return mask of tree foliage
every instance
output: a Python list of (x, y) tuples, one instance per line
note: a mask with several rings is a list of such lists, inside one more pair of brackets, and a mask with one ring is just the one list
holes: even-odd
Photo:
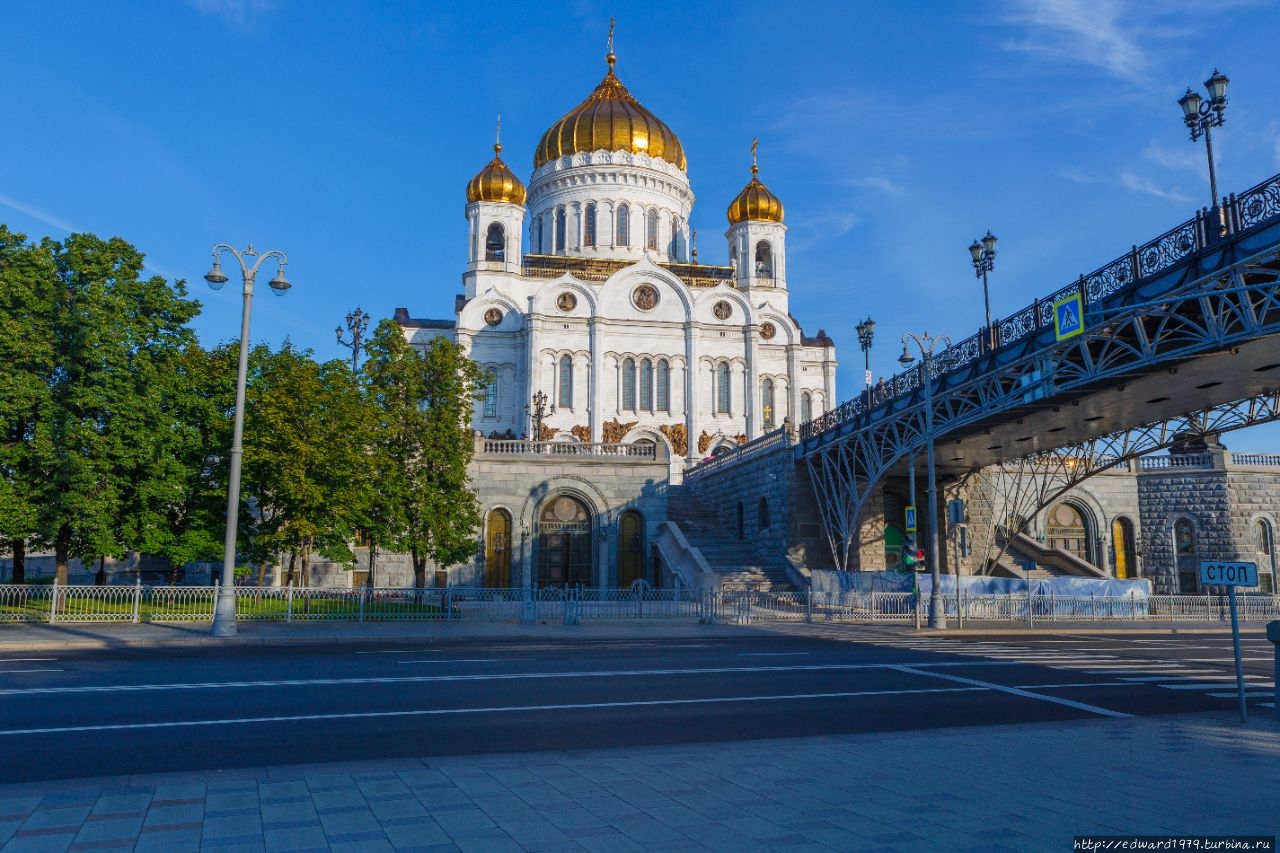
[(474, 446), (470, 426), (474, 404), (485, 378), (484, 370), (465, 357), (460, 346), (437, 336), (420, 353), (405, 340), (399, 327), (391, 321), (382, 321), (367, 348), (364, 369), (369, 394), (378, 418), (372, 455), (383, 479), (376, 485), (391, 508), (383, 517), (387, 527), (379, 531), (390, 547), (411, 554), (417, 587), (424, 586), (427, 559), (445, 568), (464, 561), (475, 552), (475, 534), (481, 520), (479, 503), (466, 477)]

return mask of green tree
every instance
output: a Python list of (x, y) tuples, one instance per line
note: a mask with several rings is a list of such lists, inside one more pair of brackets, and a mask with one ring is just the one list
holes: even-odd
[(161, 277), (142, 278), (144, 255), (120, 237), (104, 240), (89, 234), (72, 234), (63, 244), (45, 239), (40, 248), (52, 255), (58, 288), (51, 312), (55, 366), (49, 377), (49, 398), (31, 435), (40, 493), (38, 523), (40, 540), (54, 548), (57, 580), (65, 584), (69, 557), (119, 556), (130, 550), (156, 553), (172, 538), (172, 508), (180, 503), (191, 474), (179, 458), (180, 424), (176, 415), (190, 390), (180, 381), (179, 362), (196, 341), (188, 323), (199, 311), (198, 303), (187, 298), (182, 281), (171, 285)]
[(463, 562), (476, 551), (475, 535), (482, 519), (478, 501), (466, 475), (474, 446), (470, 427), (474, 404), (482, 388), (485, 372), (466, 357), (459, 346), (441, 337), (433, 338), (420, 354), (407, 342), (397, 324), (383, 320), (367, 347), (364, 368), (369, 395), (378, 419), (369, 453), (381, 478), (377, 485), (386, 506), (374, 528), (385, 546), (411, 554), (416, 588), (424, 587), (428, 559), (445, 568)]
[(349, 547), (367, 501), (366, 442), (371, 422), (367, 405), (348, 366), (340, 360), (317, 365), (309, 351), (299, 351), (287, 342), (278, 353), (261, 353), (247, 400), (244, 462), (245, 492), (257, 505), (256, 531), (262, 550), (290, 553), (290, 580), (296, 559), (301, 561), (302, 585), (309, 586), (311, 557), (316, 553), (338, 562), (350, 563), (355, 559)]
[(49, 245), (35, 246), (28, 243), (25, 235), (13, 232), (0, 223), (0, 366), (0, 480), (0, 553), (9, 550), (13, 556), (12, 582), (25, 583), (25, 557), (28, 541), (38, 535), (41, 492), (35, 448), (36, 426), (51, 404), (49, 381), (55, 366), (53, 308), (58, 293), (56, 268)]

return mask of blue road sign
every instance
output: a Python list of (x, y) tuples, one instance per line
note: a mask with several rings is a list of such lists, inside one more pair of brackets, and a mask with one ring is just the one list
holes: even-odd
[(1258, 571), (1256, 563), (1249, 562), (1202, 561), (1200, 565), (1200, 579), (1203, 584), (1210, 586), (1238, 586), (1253, 587), (1258, 585)]
[(1084, 310), (1083, 299), (1081, 293), (1077, 293), (1054, 302), (1054, 315), (1056, 340), (1060, 341), (1081, 334), (1083, 330), (1083, 318)]
[(907, 506), (905, 509), (905, 532), (911, 533), (916, 532), (917, 528), (916, 506)]

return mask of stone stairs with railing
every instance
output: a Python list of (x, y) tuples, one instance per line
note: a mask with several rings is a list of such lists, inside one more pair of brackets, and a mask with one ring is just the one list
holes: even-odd
[(669, 521), (676, 523), (690, 544), (701, 552), (708, 565), (720, 576), (722, 585), (731, 587), (746, 586), (758, 589), (785, 591), (793, 590), (794, 586), (789, 580), (781, 556), (776, 560), (767, 559), (750, 540), (740, 540), (734, 527), (701, 502), (688, 486), (672, 486), (668, 492), (667, 515)]

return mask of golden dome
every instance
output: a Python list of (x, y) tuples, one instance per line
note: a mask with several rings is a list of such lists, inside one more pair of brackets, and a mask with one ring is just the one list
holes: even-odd
[(752, 164), (752, 178), (730, 205), (727, 213), (730, 224), (735, 224), (745, 221), (768, 221), (780, 223), (784, 220), (784, 210), (782, 202), (758, 179), (758, 165)]
[(494, 144), (495, 158), (475, 176), (467, 185), (467, 203), (480, 201), (508, 203), (522, 206), (526, 198), (526, 188), (502, 160), (500, 154), (502, 148), (501, 144)]
[(673, 132), (634, 98), (614, 74), (615, 55), (610, 51), (606, 57), (609, 67), (608, 73), (590, 96), (548, 129), (543, 136), (535, 152), (535, 168), (560, 157), (579, 152), (590, 152), (598, 150), (627, 151), (662, 159), (682, 170), (687, 170), (686, 158), (681, 144)]

